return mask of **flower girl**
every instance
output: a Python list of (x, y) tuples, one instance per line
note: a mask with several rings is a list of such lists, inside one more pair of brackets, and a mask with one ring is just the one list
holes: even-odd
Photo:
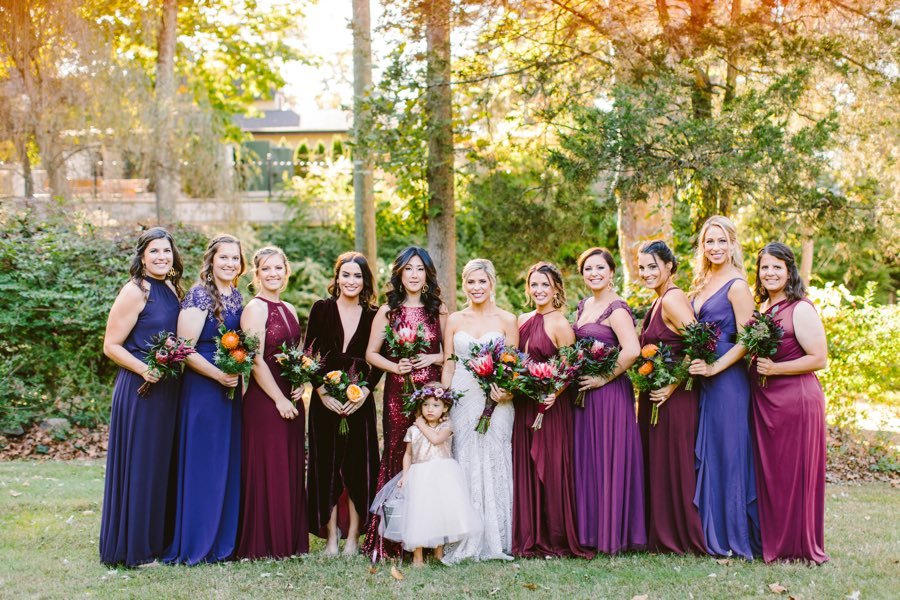
[(444, 544), (458, 542), (469, 536), (480, 534), (482, 525), (480, 517), (471, 504), (466, 482), (461, 468), (451, 454), (452, 427), (447, 418), (449, 408), (458, 394), (442, 388), (439, 383), (432, 382), (415, 391), (405, 405), (415, 408), (417, 419), (405, 434), (406, 450), (403, 460), (403, 470), (383, 487), (374, 500), (371, 510), (381, 516), (380, 532), (384, 538), (402, 543), (405, 550), (413, 552), (413, 565), (423, 566), (423, 548), (434, 548), (434, 558), (442, 559)]

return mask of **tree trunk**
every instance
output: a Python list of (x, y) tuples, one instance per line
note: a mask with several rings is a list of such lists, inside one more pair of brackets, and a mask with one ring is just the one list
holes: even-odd
[(428, 156), (426, 174), (428, 189), (428, 217), (427, 228), (428, 248), (438, 270), (438, 280), (443, 292), (442, 298), (450, 311), (456, 310), (456, 239), (454, 185), (452, 105), (451, 86), (450, 0), (431, 0), (424, 3), (427, 47), (427, 81), (426, 104), (428, 135)]
[(24, 197), (29, 200), (34, 198), (34, 181), (31, 162), (28, 152), (28, 145), (26, 140), (24, 143), (16, 143), (16, 148), (21, 158), (22, 169), (23, 173), (24, 191)]
[(802, 280), (806, 286), (810, 285), (814, 253), (814, 240), (812, 236), (807, 236), (802, 239), (801, 248), (800, 275)]
[(673, 236), (672, 220), (673, 214), (673, 191), (670, 187), (657, 190), (651, 190), (628, 198), (620, 196), (618, 204), (618, 238), (625, 288), (638, 280), (638, 252), (642, 244), (648, 240), (662, 239), (671, 245)]
[(369, 0), (353, 0), (353, 20), (354, 116), (353, 176), (355, 209), (355, 249), (366, 256), (374, 270), (377, 256), (376, 227), (374, 196), (373, 167), (367, 134), (371, 125), (370, 109), (368, 105), (367, 96), (372, 86), (372, 64), (370, 4)]
[[(737, 66), (738, 58), (738, 44), (737, 40), (733, 39), (728, 43), (726, 78), (726, 89), (724, 99), (724, 106), (728, 107), (734, 99), (736, 95), (736, 87), (738, 72)], [(732, 0), (730, 19), (731, 35), (735, 37), (738, 30), (741, 11), (741, 0)]]
[(175, 61), (177, 34), (177, 0), (163, 0), (161, 21), (158, 40), (157, 70), (155, 86), (156, 100), (156, 137), (155, 178), (157, 220), (160, 225), (168, 225), (174, 221), (176, 204), (180, 187), (178, 158), (174, 140), (175, 98)]

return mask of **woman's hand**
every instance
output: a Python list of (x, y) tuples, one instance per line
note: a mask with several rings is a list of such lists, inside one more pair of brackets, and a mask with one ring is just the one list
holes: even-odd
[(761, 375), (770, 376), (779, 375), (779, 364), (768, 358), (758, 358), (756, 362), (757, 372)]
[(662, 406), (677, 388), (679, 384), (671, 384), (660, 389), (651, 391), (650, 394), (650, 400), (658, 404), (658, 406)]
[(160, 379), (160, 375), (156, 371), (152, 369), (148, 366), (139, 374), (147, 382), (152, 384), (158, 382)]
[(428, 427), (427, 423), (423, 417), (419, 416), (420, 417), (417, 417), (415, 421), (415, 425), (421, 430), (419, 431), (424, 431)]
[(412, 361), (413, 368), (417, 370), (436, 364), (442, 361), (443, 357), (441, 354), (419, 354)]
[(578, 382), (580, 386), (578, 391), (586, 391), (601, 388), (609, 382), (606, 378), (599, 376), (583, 376), (579, 378)]
[(557, 393), (552, 393), (545, 396), (542, 403), (545, 407), (544, 410), (549, 410), (554, 405), (557, 398)]
[(700, 359), (695, 359), (690, 363), (689, 370), (689, 374), (696, 376), (711, 377), (716, 374), (716, 370), (713, 364), (709, 364)]
[(411, 373), (414, 369), (413, 365), (412, 360), (405, 358), (399, 360), (396, 364), (394, 373), (398, 375), (405, 375)]
[(406, 476), (405, 474), (401, 476), (401, 477), (397, 484), (398, 489), (399, 488), (402, 488), (405, 484), (406, 480)]
[(291, 420), (297, 417), (299, 413), (297, 409), (292, 402), (285, 399), (280, 399), (276, 401), (276, 407), (281, 417), (287, 420)]
[(291, 390), (291, 399), (295, 404), (302, 401), (303, 394), (304, 390), (304, 386), (301, 385), (300, 387)]
[(324, 406), (328, 409), (337, 414), (343, 414), (344, 410), (344, 405), (340, 402), (325, 392), (324, 386), (317, 389), (321, 400)]
[(221, 371), (220, 370), (217, 380), (219, 384), (227, 388), (234, 388), (238, 385), (239, 377), (237, 374), (228, 374)]
[(348, 416), (354, 413), (362, 407), (371, 391), (367, 388), (363, 388), (364, 394), (362, 398), (357, 402), (351, 402), (349, 401), (343, 405), (342, 410), (342, 414)]
[(498, 403), (505, 402), (512, 400), (513, 394), (506, 390), (498, 387), (495, 383), (490, 383), (490, 397), (493, 401)]

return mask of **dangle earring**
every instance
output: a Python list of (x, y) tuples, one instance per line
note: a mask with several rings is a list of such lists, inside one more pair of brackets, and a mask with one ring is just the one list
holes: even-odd
[(176, 272), (174, 268), (170, 268), (168, 275), (169, 278), (173, 278), (176, 276)]
[(212, 273), (208, 273), (206, 279), (207, 282), (212, 282), (213, 280), (213, 278)]
[(429, 290), (429, 286), (426, 284), (425, 284), (422, 289), (422, 293), (427, 293)]

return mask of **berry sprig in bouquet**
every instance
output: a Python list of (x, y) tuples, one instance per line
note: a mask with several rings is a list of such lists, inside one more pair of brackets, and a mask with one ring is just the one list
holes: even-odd
[[(360, 403), (366, 396), (367, 382), (360, 377), (358, 372), (351, 368), (350, 372), (338, 370), (327, 372), (321, 380), (327, 394), (342, 404), (349, 402)], [(338, 429), (339, 435), (346, 435), (350, 432), (346, 416), (342, 414)]]
[[(685, 379), (687, 372), (687, 365), (680, 356), (676, 355), (672, 348), (664, 343), (658, 345), (650, 344), (644, 346), (635, 364), (629, 371), (629, 376), (636, 388), (641, 392), (658, 390), (672, 384), (678, 384)], [(653, 403), (650, 420), (650, 424), (655, 426), (658, 422), (659, 410), (659, 403)]]
[[(718, 323), (696, 321), (687, 325), (680, 333), (685, 346), (685, 354), (690, 360), (699, 359), (708, 364), (714, 363), (717, 358), (716, 349), (721, 333)], [(688, 376), (685, 386), (686, 390), (692, 390), (694, 377)]]
[[(185, 359), (196, 351), (191, 340), (176, 336), (174, 333), (163, 331), (150, 338), (151, 345), (146, 354), (144, 362), (161, 380), (167, 377), (176, 378), (182, 374)], [(145, 398), (148, 394), (153, 384), (146, 380), (138, 389), (138, 395)]]
[[(229, 330), (222, 324), (219, 328), (220, 335), (216, 340), (216, 349), (213, 357), (215, 365), (226, 374), (237, 375), (245, 379), (249, 376), (252, 370), (253, 361), (259, 349), (259, 339), (254, 335), (248, 334), (240, 330)], [(235, 388), (229, 388), (227, 394), (229, 399), (234, 399)]]
[[(428, 350), (430, 343), (426, 336), (424, 324), (420, 323), (416, 329), (401, 323), (394, 327), (387, 325), (385, 329), (385, 342), (391, 355), (398, 359), (412, 359)], [(414, 387), (411, 372), (404, 375), (404, 384), (402, 390), (404, 396), (414, 392)]]
[[(760, 358), (770, 358), (775, 355), (784, 335), (785, 331), (774, 318), (777, 308), (769, 314), (755, 310), (752, 317), (738, 335), (736, 340), (746, 348), (751, 366)], [(766, 387), (766, 375), (760, 375), (760, 387)]]

